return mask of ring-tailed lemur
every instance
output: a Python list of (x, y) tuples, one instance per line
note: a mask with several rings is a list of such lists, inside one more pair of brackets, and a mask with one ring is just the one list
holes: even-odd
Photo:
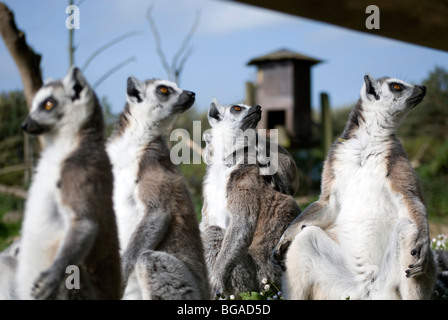
[[(17, 276), (18, 295), (20, 299), (119, 299), (121, 295), (121, 281), (118, 239), (112, 199), (113, 179), (111, 165), (105, 149), (102, 111), (95, 94), (78, 68), (72, 67), (64, 79), (47, 83), (36, 93), (30, 112), (22, 127), (28, 134), (43, 136), (46, 145), (38, 164), (28, 194), (21, 234)], [(73, 265), (79, 268), (80, 289), (66, 288), (66, 268)]]
[[(262, 177), (276, 190), (282, 193), (293, 196), (295, 195), (299, 187), (298, 170), (295, 161), (286, 149), (272, 141), (267, 140), (253, 131), (255, 134), (253, 144)], [(213, 125), (216, 124), (225, 112), (226, 107), (219, 104), (217, 100), (213, 99), (208, 116), (209, 123)], [(206, 163), (209, 162), (210, 155), (213, 154), (213, 147), (210, 143), (211, 135), (206, 131), (204, 134), (204, 139), (206, 142), (206, 146), (204, 150), (204, 159)], [(205, 201), (202, 210), (201, 230), (203, 230), (205, 225), (209, 224), (208, 219), (207, 201)], [(234, 134), (222, 136), (233, 144)], [(235, 129), (240, 130), (238, 122), (234, 122)], [(269, 161), (272, 157), (275, 162), (275, 166)], [(235, 149), (235, 145), (230, 145), (228, 149)], [(241, 105), (240, 107), (245, 109), (249, 106)], [(270, 150), (273, 145), (276, 150)], [(274, 170), (272, 174), (268, 171)], [(241, 152), (244, 148), (244, 146), (240, 150)], [(209, 177), (210, 181), (214, 179)]]
[(170, 153), (164, 140), (169, 128), (179, 114), (191, 107), (195, 100), (195, 93), (177, 88), (176, 84), (162, 80), (149, 80), (142, 82), (131, 76), (127, 82), (127, 103), (108, 142), (107, 149), (112, 162), (115, 182), (114, 197), (114, 204), (117, 217), (121, 249), (123, 276), (125, 291), (123, 299), (207, 299), (209, 295), (206, 268), (198, 224), (190, 194), (179, 170), (170, 159)]
[(284, 234), (275, 249), (274, 256), (277, 260), (282, 260), (286, 254), (284, 281), (285, 297), (292, 299), (320, 298), (335, 299), (426, 299), (432, 295), (435, 278), (435, 264), (430, 246), (427, 214), (417, 176), (411, 167), (404, 150), (395, 133), (401, 121), (425, 96), (426, 88), (422, 86), (412, 85), (397, 79), (387, 78), (375, 79), (366, 74), (360, 95), (360, 99), (351, 112), (344, 132), (331, 148), (324, 165), (320, 199), (304, 210)]
[(261, 117), (261, 106), (250, 107), (245, 105), (222, 106), (216, 101), (211, 104), (208, 116), (211, 127), (209, 134), (205, 134), (207, 171), (203, 186), (204, 205), (203, 210), (202, 235), (212, 290), (228, 295), (246, 291), (259, 291), (264, 278), (271, 282), (279, 284), (281, 279), (281, 270), (275, 267), (270, 260), (271, 252), (285, 229), (299, 215), (300, 210), (292, 196), (281, 192), (284, 188), (273, 188), (280, 185), (289, 186), (287, 190), (296, 190), (295, 173), (289, 173), (288, 170), (297, 170), (294, 162), (285, 150), (278, 153), (282, 156), (271, 154), (279, 163), (278, 168), (282, 168), (277, 177), (265, 177), (261, 174), (260, 157), (257, 148), (257, 136), (254, 130)]

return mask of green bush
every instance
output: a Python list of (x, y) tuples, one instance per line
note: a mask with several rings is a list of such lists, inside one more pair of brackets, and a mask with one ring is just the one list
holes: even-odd
[(18, 213), (23, 212), (24, 206), (24, 200), (11, 196), (0, 194), (0, 252), (4, 250), (8, 246), (12, 243), (19, 234), (21, 225), (21, 221), (15, 219), (11, 221), (5, 219), (6, 215), (14, 211)]

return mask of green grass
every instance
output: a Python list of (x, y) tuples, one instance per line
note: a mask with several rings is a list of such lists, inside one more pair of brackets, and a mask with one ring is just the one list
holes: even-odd
[(8, 222), (4, 221), (4, 218), (7, 213), (13, 211), (18, 211), (23, 212), (24, 204), (24, 200), (16, 198), (11, 196), (0, 194), (0, 251), (2, 251), (13, 242), (15, 238), (19, 235), (21, 223), (16, 221), (12, 222)]

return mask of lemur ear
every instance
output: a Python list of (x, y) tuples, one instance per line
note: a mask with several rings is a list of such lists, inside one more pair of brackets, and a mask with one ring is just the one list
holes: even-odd
[(210, 143), (211, 139), (211, 134), (207, 132), (204, 132), (203, 136), (203, 140), (207, 143)]
[(216, 99), (213, 99), (210, 105), (209, 111), (208, 114), (208, 120), (211, 127), (214, 127), (218, 122), (222, 120), (222, 115), (220, 109), (221, 111), (222, 107)]
[(127, 99), (129, 103), (141, 103), (145, 97), (145, 91), (146, 87), (145, 83), (140, 81), (131, 75), (127, 80)]
[(364, 76), (365, 87), (365, 91), (368, 98), (370, 94), (372, 96), (377, 100), (378, 100), (381, 98), (380, 97), (378, 93), (378, 86), (377, 81), (370, 75), (368, 74)]
[(88, 86), (87, 80), (85, 78), (80, 69), (74, 66), (73, 66), (69, 69), (68, 73), (62, 82), (72, 101), (74, 101), (80, 99), (81, 92), (82, 92), (84, 88)]
[(204, 149), (203, 148), (202, 156), (204, 160), (204, 161), (207, 165), (212, 163), (211, 162), (210, 159), (212, 155), (213, 149), (210, 144), (211, 140), (211, 134), (209, 133), (210, 129), (208, 129), (204, 131), (203, 135), (203, 139), (206, 143), (206, 145)]

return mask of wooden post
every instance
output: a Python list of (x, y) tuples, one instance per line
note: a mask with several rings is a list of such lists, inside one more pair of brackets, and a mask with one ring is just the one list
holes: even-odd
[(246, 82), (245, 103), (247, 105), (251, 106), (255, 105), (255, 86), (253, 82)]
[[(32, 167), (31, 162), (31, 154), (32, 152), (30, 146), (30, 139), (28, 134), (24, 133), (23, 132), (24, 138), (24, 157), (25, 165), (24, 176), (23, 185), (28, 188), (31, 178), (31, 174), (32, 172), (30, 168)], [(30, 166), (29, 168), (27, 167)]]
[(333, 142), (332, 130), (331, 113), (329, 102), (329, 98), (327, 93), (321, 93), (320, 97), (321, 103), (321, 116), (322, 138), (322, 148), (325, 158)]

